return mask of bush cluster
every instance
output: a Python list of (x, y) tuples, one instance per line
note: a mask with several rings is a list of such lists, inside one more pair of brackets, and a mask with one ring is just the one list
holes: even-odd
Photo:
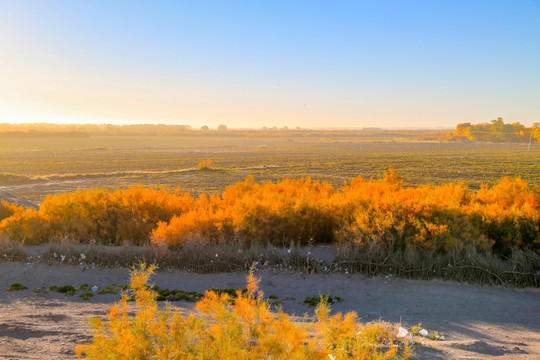
[(3, 219), (0, 223), (0, 232), (4, 232), (14, 240), (23, 241), (27, 244), (37, 244), (51, 240), (67, 238), (83, 243), (96, 242), (102, 244), (121, 244), (125, 242), (140, 244), (147, 242), (152, 231), (160, 221), (167, 221), (173, 216), (182, 214), (192, 207), (194, 200), (190, 195), (179, 190), (175, 193), (143, 187), (132, 187), (128, 189), (114, 191), (99, 189), (74, 192), (47, 196), (41, 204), (38, 210), (17, 208), (12, 215)]
[(240, 240), (247, 244), (268, 243), (275, 245), (287, 245), (292, 242), (302, 245), (326, 242), (343, 242), (405, 249), (410, 247), (444, 251), (463, 248), (473, 245), (480, 249), (491, 249), (500, 254), (507, 254), (513, 248), (540, 251), (540, 189), (529, 185), (521, 179), (504, 178), (492, 186), (483, 186), (478, 190), (471, 190), (463, 183), (450, 183), (439, 186), (425, 185), (414, 187), (403, 187), (402, 180), (392, 169), (378, 179), (355, 178), (337, 190), (328, 184), (305, 179), (285, 179), (276, 183), (255, 183), (252, 177), (228, 187), (219, 195), (193, 197), (179, 190), (174, 193), (138, 187), (115, 191), (92, 190), (48, 196), (38, 210), (22, 209), (3, 202), (0, 211), (4, 218), (0, 223), (0, 232), (5, 232), (13, 239), (33, 244), (61, 237), (68, 237), (80, 242), (95, 242), (103, 244), (145, 244), (149, 242), (170, 247), (180, 247), (189, 240), (212, 241)]
[(226, 291), (219, 295), (210, 290), (195, 306), (201, 314), (185, 315), (169, 306), (160, 311), (156, 302), (157, 295), (146, 285), (153, 268), (147, 269), (143, 267), (133, 271), (130, 287), (136, 303), (134, 314), (128, 303), (129, 295), (124, 293), (119, 303), (111, 307), (106, 320), (92, 319), (93, 337), (91, 343), (77, 347), (76, 352), (79, 357), (83, 356), (88, 359), (201, 359), (236, 359), (240, 360), (263, 359), (341, 359), (405, 359), (411, 356), (408, 344), (397, 338), (397, 326), (380, 322), (365, 324), (357, 322), (357, 315), (353, 313), (330, 315), (328, 306), (323, 302), (317, 308), (315, 318), (299, 324), (283, 312), (271, 313), (269, 303), (263, 299), (263, 294), (258, 290), (257, 281), (251, 274), (248, 278), (247, 291), (238, 290), (233, 300)]
[(17, 205), (4, 200), (5, 201), (0, 201), (0, 221), (7, 218), (11, 217), (16, 214), (20, 213), (24, 211), (24, 208)]

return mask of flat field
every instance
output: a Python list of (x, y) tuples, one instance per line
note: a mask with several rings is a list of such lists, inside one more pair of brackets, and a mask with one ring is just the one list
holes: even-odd
[[(376, 177), (389, 168), (393, 168), (404, 179), (405, 185), (438, 184), (461, 180), (474, 189), (483, 183), (492, 184), (503, 176), (520, 177), (533, 185), (540, 185), (540, 145), (534, 143), (528, 152), (526, 144), (416, 142), (413, 137), (396, 137), (388, 136), (370, 137), (340, 132), (310, 133), (260, 134), (236, 132), (230, 134), (211, 133), (176, 136), (97, 136), (85, 138), (61, 137), (42, 138), (14, 137), (2, 138), (0, 142), (0, 191), (18, 199), (31, 201), (37, 204), (48, 194), (92, 188), (122, 188), (139, 185), (172, 189), (179, 187), (195, 195), (202, 192), (213, 193), (221, 192), (225, 187), (243, 179), (248, 175), (253, 175), (256, 181), (273, 181), (288, 177), (309, 177), (339, 186), (345, 181), (358, 176)], [(212, 159), (213, 170), (197, 170), (199, 161)]]
[[(195, 195), (203, 192), (216, 193), (251, 174), (258, 181), (276, 181), (286, 177), (308, 177), (338, 186), (355, 177), (378, 177), (389, 168), (394, 168), (408, 186), (464, 181), (471, 188), (494, 183), (504, 176), (519, 177), (536, 186), (540, 186), (540, 145), (534, 143), (529, 149), (523, 144), (416, 142), (413, 137), (365, 137), (345, 133), (256, 135), (236, 132), (223, 134), (216, 133), (175, 136), (137, 136), (51, 137), (47, 138), (7, 137), (0, 139), (0, 197), (30, 201), (37, 205), (49, 194), (92, 188), (116, 189), (139, 185), (172, 189), (179, 187)], [(415, 281), (396, 278), (391, 275), (369, 278), (359, 274), (338, 273), (309, 275), (304, 272), (266, 270), (260, 273), (262, 290), (283, 302), (283, 308), (287, 313), (301, 315), (312, 310), (294, 300), (326, 293), (342, 297), (343, 301), (335, 304), (334, 311), (357, 311), (362, 322), (380, 319), (403, 324), (408, 327), (421, 322), (427, 329), (444, 333), (444, 341), (425, 340), (415, 347), (417, 359), (534, 359), (540, 354), (538, 289), (511, 289), (433, 281)], [(37, 296), (29, 290), (9, 292), (3, 291), (16, 282), (35, 288), (78, 283), (98, 284), (127, 283), (126, 269), (48, 264), (41, 252), (20, 262), (0, 262), (0, 334), (0, 359), (73, 358), (74, 346), (91, 339), (87, 321), (89, 316), (103, 317), (118, 295), (99, 295), (85, 303), (77, 296), (65, 297), (51, 292), (44, 296)], [(202, 292), (211, 287), (227, 288), (244, 286), (245, 272), (201, 274), (164, 269), (155, 276), (155, 282), (162, 286)], [(212, 160), (212, 169), (200, 169), (196, 166), (203, 160)], [(187, 312), (194, 308), (183, 302), (177, 304)], [(58, 252), (62, 262), (65, 253)]]

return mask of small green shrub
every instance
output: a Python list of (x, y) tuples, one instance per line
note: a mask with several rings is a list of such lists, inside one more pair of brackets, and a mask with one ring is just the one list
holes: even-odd
[(13, 283), (10, 287), (5, 290), (8, 291), (19, 291), (28, 289), (28, 287), (23, 285), (19, 283)]
[(320, 305), (322, 303), (328, 304), (332, 304), (336, 302), (342, 302), (343, 298), (339, 296), (337, 296), (333, 297), (327, 294), (322, 294), (319, 296), (307, 296), (303, 302), (305, 304), (309, 307), (316, 307)]
[(83, 300), (88, 300), (94, 296), (95, 295), (91, 292), (86, 291), (82, 293), (78, 296)]
[(48, 288), (49, 291), (53, 291), (56, 292), (61, 293), (67, 296), (71, 296), (77, 293), (78, 289), (71, 285), (58, 286), (54, 285)]
[(156, 301), (178, 301), (182, 300), (190, 302), (196, 302), (200, 300), (204, 295), (196, 292), (179, 290), (180, 289), (169, 289), (165, 288), (163, 289), (156, 285), (155, 285), (150, 288), (157, 293)]
[(100, 287), (98, 291), (97, 290), (97, 294), (118, 294), (118, 290), (113, 287), (113, 285), (108, 285), (105, 287)]

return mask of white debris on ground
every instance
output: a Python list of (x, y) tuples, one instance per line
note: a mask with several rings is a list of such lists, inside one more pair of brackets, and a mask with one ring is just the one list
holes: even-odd
[(403, 337), (405, 337), (408, 333), (408, 332), (405, 328), (401, 327), (399, 327), (399, 330), (397, 335), (396, 336), (400, 338)]

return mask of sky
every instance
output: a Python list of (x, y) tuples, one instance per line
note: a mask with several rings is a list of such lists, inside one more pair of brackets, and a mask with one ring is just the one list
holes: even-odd
[(540, 0), (482, 0), (277, 1), (110, 1), (0, 0), (0, 123), (105, 123), (126, 124), (141, 123), (186, 124), (194, 126), (225, 124), (231, 128), (282, 126), (311, 128), (412, 127), (452, 127), (461, 122), (487, 122), (500, 116), (507, 122), (520, 122), (527, 125), (540, 121)]

